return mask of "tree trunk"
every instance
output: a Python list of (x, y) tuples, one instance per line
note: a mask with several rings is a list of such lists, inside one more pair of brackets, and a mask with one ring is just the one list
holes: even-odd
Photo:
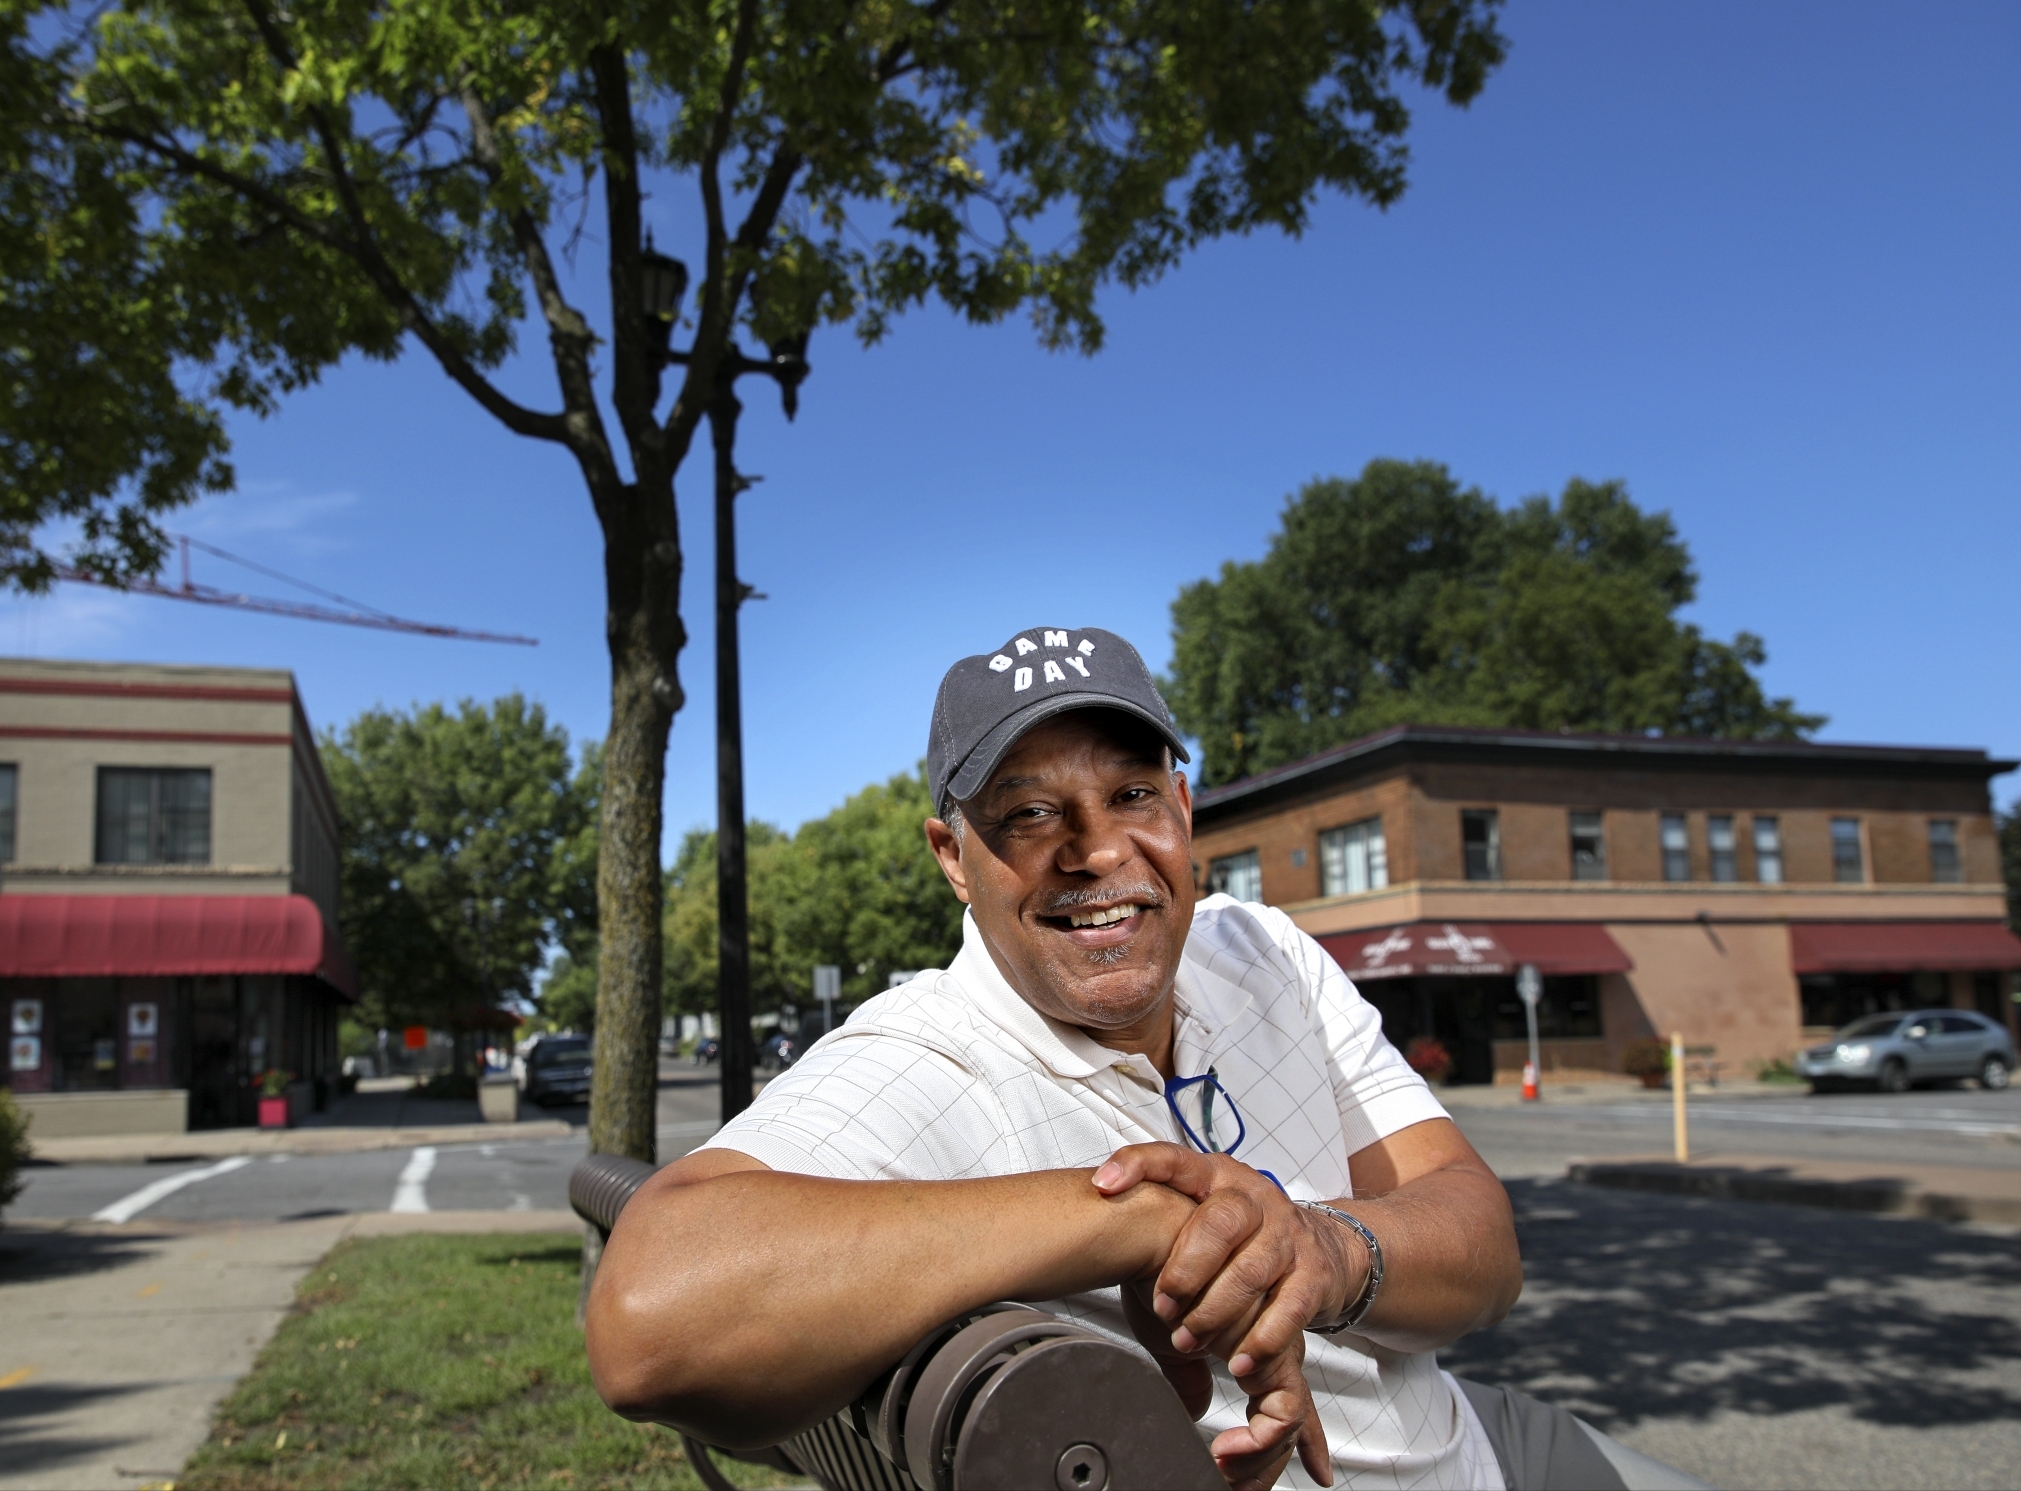
[(660, 854), (665, 756), (671, 720), (682, 702), (676, 666), (685, 635), (678, 613), (681, 564), (670, 474), (643, 497), (644, 481), (600, 505), (606, 536), (607, 629), (612, 669), (612, 715), (604, 752), (598, 878), (600, 953), (589, 1137), (591, 1150), (656, 1162), (658, 1032), (662, 997), (662, 886)]
[(734, 469), (734, 445), (740, 403), (726, 383), (709, 414), (715, 461), (715, 556), (718, 824), (719, 1011), (722, 1027), (720, 1095), (722, 1121), (727, 1123), (751, 1104), (753, 1057), (751, 1027), (747, 876), (742, 761), (738, 613), (744, 591), (736, 572), (735, 499), (744, 484)]

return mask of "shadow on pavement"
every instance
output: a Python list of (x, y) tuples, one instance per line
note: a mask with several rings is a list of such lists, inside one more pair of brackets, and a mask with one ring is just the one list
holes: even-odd
[[(117, 1235), (63, 1228), (12, 1228), (0, 1233), (0, 1287), (90, 1274), (128, 1264), (153, 1251), (158, 1238), (145, 1230)], [(5, 1401), (5, 1419), (17, 1416), (20, 1389), (9, 1389)]]
[(34, 1420), (85, 1412), (91, 1414), (92, 1422), (110, 1429), (117, 1417), (116, 1399), (146, 1389), (152, 1384), (93, 1385), (37, 1384), (31, 1382), (6, 1390), (6, 1413), (0, 1416), (0, 1475), (26, 1478), (87, 1457), (98, 1457), (137, 1440), (135, 1436), (104, 1432), (87, 1437), (37, 1430)]
[(1788, 1206), (1608, 1191), (1561, 1181), (1509, 1181), (1527, 1270), (1524, 1296), (1506, 1321), (1441, 1353), (1441, 1363), (1456, 1374), (1527, 1391), (1617, 1429), (1645, 1418), (1706, 1418), (1721, 1410), (1770, 1415), (1836, 1404), (1874, 1424), (1922, 1427), (1977, 1424), (2021, 1416), (2021, 1239), (1916, 1220), (1873, 1219)]

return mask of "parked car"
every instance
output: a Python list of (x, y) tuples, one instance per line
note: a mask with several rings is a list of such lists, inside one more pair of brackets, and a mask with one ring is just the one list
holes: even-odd
[(768, 1069), (783, 1070), (793, 1065), (799, 1053), (799, 1044), (794, 1037), (781, 1033), (773, 1033), (762, 1045), (759, 1056), (759, 1065)]
[(527, 1052), (524, 1059), (523, 1093), (527, 1100), (541, 1106), (564, 1102), (584, 1102), (588, 1101), (592, 1072), (590, 1037), (577, 1035), (555, 1035), (539, 1038)]
[(1796, 1060), (1796, 1071), (1818, 1091), (1856, 1084), (1872, 1085), (1885, 1092), (1900, 1092), (1917, 1083), (1970, 1077), (1991, 1091), (2007, 1088), (2015, 1065), (2015, 1047), (2007, 1028), (1973, 1011), (1935, 1009), (1870, 1015), (1845, 1026), (1827, 1042), (1804, 1050)]

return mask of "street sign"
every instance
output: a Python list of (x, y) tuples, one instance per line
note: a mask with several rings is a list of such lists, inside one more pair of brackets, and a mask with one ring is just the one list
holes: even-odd
[(1519, 967), (1516, 980), (1517, 991), (1525, 1006), (1529, 1057), (1525, 1067), (1522, 1095), (1525, 1101), (1536, 1101), (1539, 1095), (1538, 1076), (1540, 1069), (1540, 1055), (1538, 1021), (1538, 1006), (1542, 991), (1542, 981), (1536, 966), (1526, 963)]
[(834, 1028), (834, 1001), (840, 997), (841, 971), (839, 965), (816, 965), (813, 970), (813, 996), (821, 1003), (823, 1010), (823, 1023), (822, 1030), (824, 1035)]

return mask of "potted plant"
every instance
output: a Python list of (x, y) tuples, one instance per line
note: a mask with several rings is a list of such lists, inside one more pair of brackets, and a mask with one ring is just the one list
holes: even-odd
[(1668, 1043), (1656, 1038), (1643, 1038), (1629, 1043), (1623, 1048), (1621, 1060), (1624, 1073), (1637, 1077), (1645, 1088), (1658, 1088), (1663, 1086), (1670, 1068), (1670, 1052)]
[(1453, 1060), (1447, 1048), (1435, 1037), (1422, 1035), (1414, 1038), (1407, 1044), (1404, 1055), (1407, 1064), (1429, 1082), (1442, 1084), (1449, 1076), (1453, 1067)]
[(259, 1076), (258, 1123), (262, 1129), (274, 1128), (279, 1129), (291, 1126), (290, 1102), (287, 1094), (294, 1075), (278, 1068), (269, 1068)]

